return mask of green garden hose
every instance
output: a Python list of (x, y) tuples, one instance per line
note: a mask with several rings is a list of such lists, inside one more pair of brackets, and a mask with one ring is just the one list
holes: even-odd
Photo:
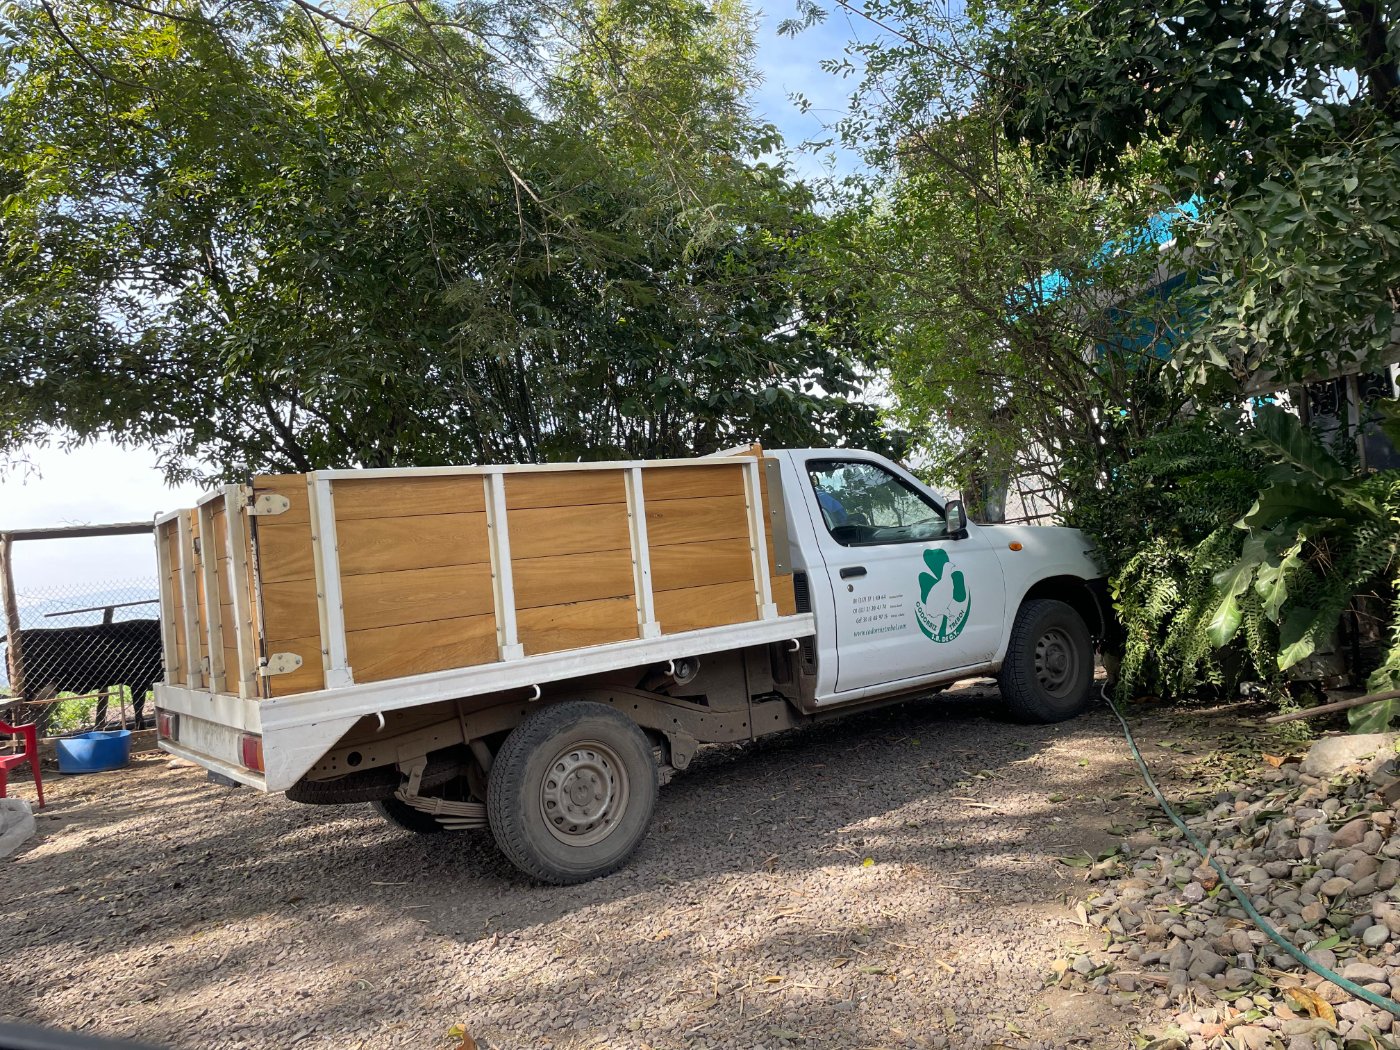
[(1255, 909), (1248, 896), (1234, 881), (1220, 863), (1211, 856), (1208, 848), (1190, 829), (1165, 798), (1153, 777), (1136, 743), (1125, 718), (1105, 688), (1103, 692), (1104, 700), (1119, 722), (1136, 764), (1160, 807), (1196, 851), (1214, 870), (1253, 923), (1275, 943), (1303, 966), (1361, 1000), (1400, 1017), (1400, 1002), (1371, 991), (1313, 960), (1286, 938)]

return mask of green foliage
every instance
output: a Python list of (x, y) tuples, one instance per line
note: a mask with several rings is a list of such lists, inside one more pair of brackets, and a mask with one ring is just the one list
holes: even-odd
[[(1185, 399), (1160, 393), (1161, 341), (1179, 323), (1175, 303), (1141, 292), (1162, 261), (1155, 245), (1123, 237), (1108, 251), (1105, 240), (1133, 229), (1165, 203), (1152, 189), (1160, 164), (1152, 150), (1141, 152), (1129, 192), (1114, 193), (1098, 178), (1061, 180), (1045, 177), (1031, 151), (1008, 141), (999, 112), (982, 94), (981, 72), (994, 39), (983, 13), (903, 0), (874, 0), (861, 6), (865, 16), (890, 30), (876, 41), (850, 43), (851, 58), (824, 63), (830, 71), (860, 75), (849, 110), (835, 128), (846, 146), (863, 154), (869, 175), (848, 179), (832, 196), (842, 210), (827, 231), (825, 276), (844, 293), (888, 372), (893, 420), (912, 440), (935, 481), (966, 488), (1007, 477), (1033, 478), (1063, 498), (1071, 484), (1061, 465), (1083, 452), (1096, 459), (1097, 480), (1124, 458), (1120, 442), (1141, 439), (1170, 417)], [(824, 8), (808, 1), (788, 29), (796, 31), (827, 16)]]
[(984, 93), (1000, 101), (1012, 140), (1030, 145), (1043, 168), (1063, 176), (1132, 177), (1140, 150), (1157, 149), (1165, 160), (1162, 188), (1180, 200), (1195, 195), (1204, 205), (1200, 226), (1189, 239), (1202, 318), (1174, 355), (1180, 376), (1194, 387), (1231, 384), (1262, 375), (1281, 383), (1366, 366), (1386, 357), (1393, 343), (1395, 289), (1400, 286), (1400, 30), (1393, 5), (1351, 3), (1278, 5), (1171, 0), (1150, 4), (1075, 1), (1067, 4), (1013, 3), (1005, 6)]
[(1221, 602), (1213, 578), (1238, 560), (1243, 535), (1231, 526), (1256, 498), (1264, 478), (1264, 460), (1246, 443), (1246, 428), (1237, 416), (1186, 416), (1156, 433), (1124, 444), (1124, 459), (1101, 480), (1095, 457), (1085, 455), (1067, 465), (1074, 495), (1067, 521), (1092, 535), (1109, 576), (1122, 632), (1118, 690), (1126, 697), (1146, 693), (1182, 698), (1207, 689), (1225, 689), (1246, 673), (1269, 681), (1276, 634), (1256, 601), (1248, 600), (1236, 610), (1237, 624), (1245, 629), (1238, 641), (1222, 651), (1209, 639), (1209, 626)]
[(235, 477), (259, 470), (693, 454), (755, 439), (771, 443), (880, 442), (875, 411), (859, 398), (863, 334), (796, 281), (822, 223), (807, 192), (757, 155), (774, 146), (773, 132), (747, 113), (749, 31), (738, 9), (680, 1), (594, 5), (348, 5), (341, 24), (300, 3), (234, 4), (187, 16), (106, 0), (62, 8), (24, 2), (0, 6), (0, 299), (0, 453), (51, 435), (107, 436), (156, 448), (168, 473)]

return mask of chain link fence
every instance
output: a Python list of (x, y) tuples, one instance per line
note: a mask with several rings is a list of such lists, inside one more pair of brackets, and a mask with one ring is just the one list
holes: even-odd
[(17, 624), (4, 617), (5, 658), (0, 671), (0, 718), (11, 723), (37, 722), (41, 735), (52, 736), (93, 729), (143, 728), (151, 721), (150, 690), (163, 674), (157, 579), (144, 578), (16, 590)]

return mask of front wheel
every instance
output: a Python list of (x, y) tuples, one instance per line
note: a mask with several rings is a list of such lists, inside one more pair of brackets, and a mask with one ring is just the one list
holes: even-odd
[(578, 883), (608, 874), (623, 865), (644, 839), (658, 795), (658, 777), (651, 744), (636, 724), (609, 706), (591, 702), (573, 701), (542, 708), (509, 734), (492, 763), (487, 792), (488, 821), (499, 848), (515, 866), (540, 881), (557, 885)]
[(1081, 616), (1068, 604), (1056, 600), (1036, 599), (1023, 604), (1014, 622), (1006, 656), (999, 675), (999, 685), (1012, 717), (1019, 721), (1035, 723), (1060, 722), (1082, 713), (1089, 704), (1094, 671), (1093, 646), (1089, 632)]

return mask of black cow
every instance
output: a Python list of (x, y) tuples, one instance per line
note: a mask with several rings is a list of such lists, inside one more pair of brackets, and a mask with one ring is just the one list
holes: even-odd
[[(131, 687), (136, 727), (141, 729), (146, 695), (163, 675), (163, 652), (160, 624), (155, 618), (70, 627), (21, 629), (19, 636), (24, 672), (24, 700), (31, 701), (51, 697), (63, 692), (85, 694), (121, 685)], [(106, 718), (108, 701), (104, 698), (99, 700), (94, 724), (100, 728)]]

